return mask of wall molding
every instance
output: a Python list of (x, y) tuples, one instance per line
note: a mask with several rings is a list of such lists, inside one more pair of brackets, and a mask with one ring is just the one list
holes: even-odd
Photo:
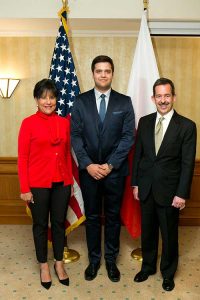
[[(74, 37), (96, 37), (100, 36), (105, 37), (125, 37), (138, 36), (138, 34), (140, 23), (140, 19), (69, 19), (68, 24), (70, 29), (69, 36)], [(59, 19), (41, 19), (0, 19), (0, 37), (38, 37), (56, 37), (59, 26)], [(149, 28), (152, 35), (181, 35), (200, 36), (200, 21), (185, 21), (163, 20), (149, 20)]]

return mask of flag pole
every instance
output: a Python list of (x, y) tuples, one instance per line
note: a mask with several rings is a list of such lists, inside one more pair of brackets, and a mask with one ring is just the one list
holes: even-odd
[(67, 235), (65, 238), (65, 243), (63, 255), (63, 261), (65, 264), (78, 261), (80, 257), (80, 255), (77, 251), (73, 249), (69, 249), (67, 243)]
[[(68, 248), (67, 235), (65, 237), (65, 242), (63, 256), (63, 261), (65, 264), (68, 263), (78, 261), (80, 257), (80, 255), (76, 250), (72, 249), (70, 249)], [(64, 10), (65, 9), (67, 9), (68, 5), (68, 0), (62, 0)]]
[[(131, 252), (131, 256), (134, 260), (138, 260), (138, 261), (142, 262), (143, 258), (142, 257), (142, 250), (141, 248), (137, 248), (135, 249)], [(148, 0), (143, 0), (144, 10), (144, 11), (148, 11)]]

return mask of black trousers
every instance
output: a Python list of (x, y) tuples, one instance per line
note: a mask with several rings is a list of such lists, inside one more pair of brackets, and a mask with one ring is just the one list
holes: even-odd
[(178, 232), (179, 210), (171, 206), (161, 206), (155, 202), (152, 191), (145, 201), (140, 201), (141, 205), (142, 225), (142, 234), (141, 238), (142, 246), (142, 255), (143, 259), (142, 266), (142, 271), (149, 273), (157, 271), (156, 270), (158, 252), (159, 232), (159, 227), (161, 232), (162, 242), (162, 252), (161, 257), (160, 268), (163, 278), (173, 278), (175, 273), (177, 269), (178, 261)]
[(30, 207), (32, 215), (33, 223), (33, 234), (36, 252), (36, 255), (38, 262), (43, 263), (47, 262), (48, 236), (48, 229), (49, 215), (50, 217), (52, 237), (52, 243), (54, 254), (54, 258), (59, 261), (63, 259), (63, 254), (65, 239), (65, 222), (68, 205), (71, 193), (71, 185), (63, 186), (63, 181), (58, 183), (53, 183), (51, 188), (30, 188), (33, 195), (34, 203), (30, 203)]
[(119, 251), (120, 240), (119, 242), (121, 224), (120, 215), (120, 211), (123, 193), (124, 189), (125, 177), (112, 178), (108, 176), (103, 179), (98, 181), (94, 179), (85, 171), (80, 171), (80, 182), (84, 203), (86, 219), (86, 235), (88, 251), (89, 262), (97, 264), (100, 263), (101, 257), (101, 224), (102, 206), (104, 209), (105, 220), (104, 235), (105, 244), (104, 251), (104, 257), (107, 262), (115, 262)]

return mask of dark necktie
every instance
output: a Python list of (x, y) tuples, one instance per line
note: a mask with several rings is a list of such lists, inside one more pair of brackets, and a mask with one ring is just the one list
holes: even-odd
[(105, 97), (107, 97), (103, 94), (99, 97), (101, 97), (101, 99), (99, 111), (99, 115), (102, 123), (103, 123), (105, 117), (106, 111), (106, 106)]
[(162, 142), (163, 136), (163, 126), (162, 122), (164, 119), (164, 117), (160, 117), (155, 129), (155, 144), (156, 154), (157, 154), (159, 149)]

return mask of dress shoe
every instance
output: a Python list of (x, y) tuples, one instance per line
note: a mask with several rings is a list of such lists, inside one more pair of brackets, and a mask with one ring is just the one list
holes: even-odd
[(165, 291), (172, 291), (174, 289), (175, 285), (174, 280), (173, 279), (165, 278), (164, 277), (162, 286)]
[(150, 275), (156, 274), (154, 273), (156, 272), (149, 273), (141, 271), (135, 275), (134, 280), (134, 281), (139, 283), (140, 282), (146, 281)]
[(97, 273), (100, 267), (100, 264), (98, 264), (90, 263), (86, 269), (85, 272), (85, 280), (91, 281), (92, 280), (97, 276)]
[(60, 279), (56, 270), (55, 264), (54, 267), (55, 273), (60, 283), (66, 286), (69, 286), (69, 278), (64, 279)]
[(41, 269), (40, 272), (40, 280), (41, 284), (45, 289), (49, 289), (51, 287), (52, 281), (47, 282), (43, 282), (41, 278)]
[(117, 282), (120, 281), (120, 272), (115, 263), (106, 262), (106, 267), (109, 279), (113, 282)]

